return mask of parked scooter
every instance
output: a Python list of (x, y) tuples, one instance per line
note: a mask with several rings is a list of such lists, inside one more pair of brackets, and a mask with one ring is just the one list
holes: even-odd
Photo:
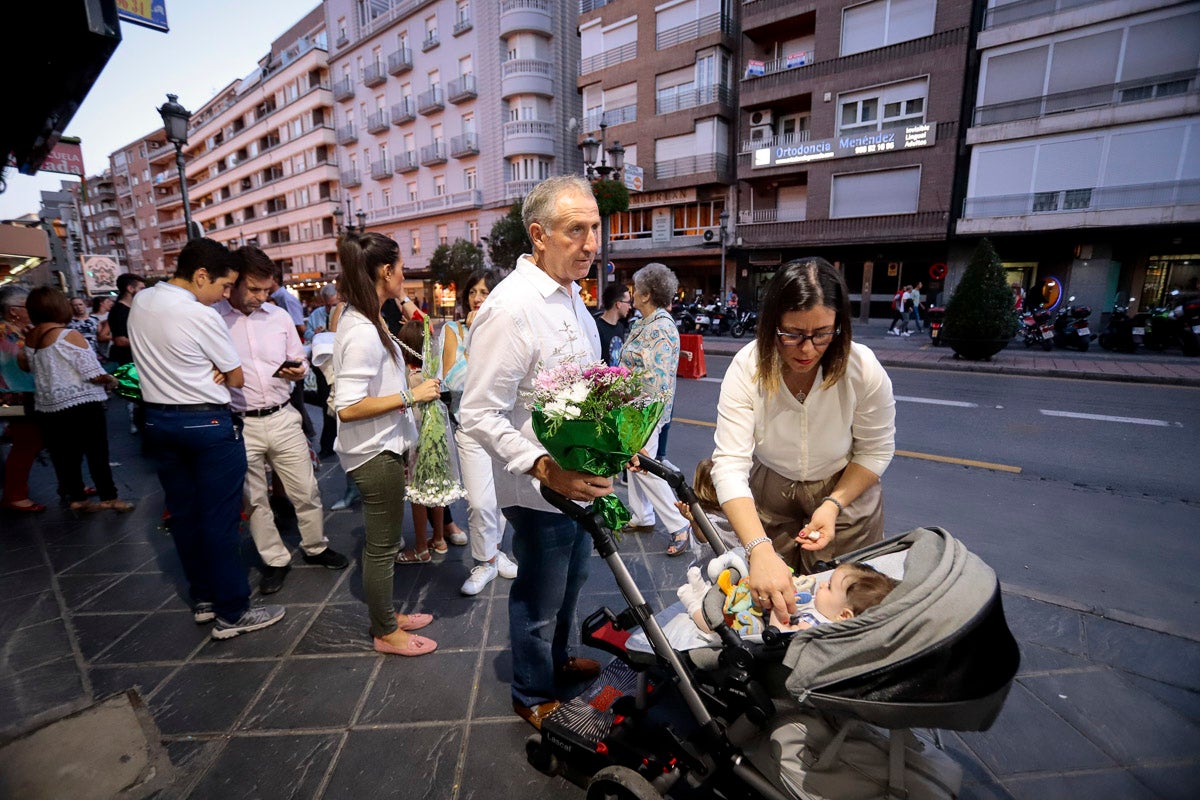
[(688, 334), (696, 332), (696, 323), (694, 307), (681, 303), (677, 303), (672, 306), (671, 312), (674, 320), (679, 332)]
[(1039, 308), (1023, 312), (1020, 318), (1023, 341), (1026, 347), (1039, 346), (1047, 352), (1052, 349), (1055, 337), (1055, 327), (1051, 319), (1050, 311)]
[(1099, 336), (1099, 343), (1102, 348), (1112, 351), (1128, 353), (1135, 352), (1138, 344), (1134, 336), (1135, 319), (1129, 315), (1129, 308), (1136, 298), (1130, 297), (1127, 305), (1115, 305), (1106, 327)]
[[(1086, 306), (1065, 305), (1056, 316), (1053, 322), (1053, 343), (1059, 347), (1075, 349), (1083, 353), (1087, 351), (1094, 336), (1088, 326), (1088, 319), (1091, 313), (1090, 307)], [(1071, 303), (1076, 299), (1072, 295), (1067, 302)]]
[(1177, 289), (1170, 291), (1167, 300), (1167, 305), (1153, 309), (1146, 320), (1144, 334), (1144, 344), (1149, 349), (1160, 351), (1178, 343), (1185, 355), (1192, 356), (1200, 355), (1200, 297), (1193, 295), (1185, 295)]
[(1181, 297), (1175, 311), (1181, 322), (1180, 339), (1183, 354), (1189, 356), (1195, 356), (1200, 355), (1200, 296), (1194, 295)]
[(753, 336), (757, 330), (758, 318), (757, 310), (744, 309), (740, 313), (738, 320), (734, 323), (731, 329), (731, 335), (736, 338), (740, 338), (748, 332)]
[(933, 346), (943, 346), (945, 343), (941, 336), (944, 323), (945, 308), (940, 306), (933, 306), (927, 308), (925, 313), (927, 325)]

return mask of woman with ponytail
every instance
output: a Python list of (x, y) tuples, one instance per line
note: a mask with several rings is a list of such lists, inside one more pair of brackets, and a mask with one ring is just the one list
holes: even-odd
[(363, 552), (363, 582), (375, 651), (413, 657), (435, 651), (435, 641), (411, 632), (430, 624), (433, 616), (423, 613), (395, 614), (392, 599), (394, 560), (400, 548), (400, 534), (404, 511), (404, 452), (416, 444), (417, 434), (408, 409), (415, 403), (434, 400), (440, 396), (440, 382), (432, 378), (408, 390), (400, 349), (391, 337), (380, 314), (384, 302), (404, 296), (402, 267), (397, 243), (380, 233), (345, 233), (337, 244), (342, 274), (338, 285), (348, 304), (338, 324), (334, 348), (334, 404), (339, 423), (335, 448), (342, 466), (362, 493), (365, 537)]

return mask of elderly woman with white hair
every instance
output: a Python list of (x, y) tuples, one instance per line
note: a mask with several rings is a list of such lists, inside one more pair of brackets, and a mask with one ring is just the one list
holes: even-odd
[[(620, 365), (645, 372), (653, 390), (667, 396), (666, 406), (644, 449), (648, 454), (656, 453), (662, 428), (671, 418), (680, 348), (678, 332), (668, 308), (678, 288), (677, 276), (662, 263), (650, 263), (634, 273), (633, 305), (641, 313), (641, 319), (634, 323), (627, 336), (621, 353)], [(690, 525), (676, 507), (674, 494), (663, 479), (644, 472), (631, 472), (629, 480), (629, 504), (632, 515), (630, 530), (653, 528), (656, 513), (666, 527), (671, 540), (666, 551), (670, 557), (690, 551)]]

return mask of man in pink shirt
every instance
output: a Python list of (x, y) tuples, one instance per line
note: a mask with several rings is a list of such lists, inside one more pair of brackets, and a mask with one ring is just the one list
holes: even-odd
[(230, 392), (233, 412), (242, 419), (247, 462), (244, 496), (251, 534), (263, 563), (260, 591), (263, 595), (278, 592), (291, 565), (291, 553), (281, 539), (269, 501), (266, 467), (271, 466), (295, 507), (304, 561), (336, 570), (348, 566), (348, 558), (329, 548), (323, 529), (323, 509), (299, 413), (289, 401), (294, 382), (302, 381), (308, 371), (302, 343), (287, 311), (267, 302), (273, 282), (274, 266), (269, 257), (257, 247), (247, 246), (235, 252), (243, 265), (228, 301), (215, 306), (226, 324), (242, 363), (245, 385)]

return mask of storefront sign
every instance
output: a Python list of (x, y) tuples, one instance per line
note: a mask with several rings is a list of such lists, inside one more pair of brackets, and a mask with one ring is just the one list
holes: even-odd
[(39, 168), (40, 172), (50, 172), (76, 175), (81, 177), (85, 176), (81, 146), (78, 141), (70, 142), (60, 140), (47, 156)]
[(625, 185), (628, 190), (632, 192), (641, 192), (644, 187), (644, 171), (641, 167), (631, 164), (625, 164), (622, 171)]
[(672, 214), (670, 209), (666, 208), (656, 208), (652, 213), (652, 240), (655, 245), (664, 245), (669, 244), (672, 232)]
[(81, 262), (82, 269), (89, 296), (93, 296), (117, 291), (117, 277), (124, 272), (118, 263), (110, 257), (102, 255), (81, 255)]
[(630, 208), (641, 208), (655, 206), (667, 206), (675, 204), (695, 202), (697, 199), (696, 188), (686, 188), (642, 193), (630, 199)]
[(843, 136), (764, 148), (754, 151), (752, 163), (753, 168), (773, 167), (844, 158), (932, 146), (935, 142), (935, 123), (926, 123), (919, 125), (881, 131), (869, 134)]
[(165, 7), (165, 0), (117, 0), (118, 18), (145, 27), (164, 32), (169, 32)]

